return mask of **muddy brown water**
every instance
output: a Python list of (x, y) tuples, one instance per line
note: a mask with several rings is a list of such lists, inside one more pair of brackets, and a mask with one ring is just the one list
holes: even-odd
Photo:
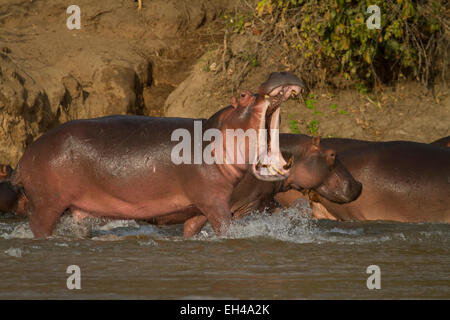
[[(450, 228), (449, 224), (427, 223), (360, 222), (313, 221), (305, 215), (306, 208), (285, 209), (276, 215), (256, 214), (233, 223), (229, 235), (217, 238), (208, 224), (195, 239), (185, 240), (182, 236), (182, 226), (157, 227), (132, 221), (91, 221), (79, 226), (69, 216), (63, 217), (57, 229), (57, 235), (48, 240), (33, 240), (27, 220), (11, 218), (0, 219), (0, 299), (263, 299), (409, 299), (450, 298)], [(81, 274), (81, 290), (68, 290), (66, 283), (69, 276), (66, 271), (70, 265), (79, 265)], [(369, 276), (366, 272), (369, 265), (376, 265), (380, 268), (381, 290), (369, 290), (366, 283)]]

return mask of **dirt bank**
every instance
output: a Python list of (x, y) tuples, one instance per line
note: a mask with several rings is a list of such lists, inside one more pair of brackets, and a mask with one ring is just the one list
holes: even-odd
[[(410, 140), (422, 142), (429, 142), (450, 134), (450, 92), (447, 83), (441, 83), (435, 86), (434, 91), (428, 90), (417, 82), (401, 81), (393, 86), (380, 87), (371, 93), (366, 87), (353, 87), (342, 89), (326, 87), (312, 88), (297, 101), (290, 101), (283, 104), (281, 132), (303, 133), (328, 137), (342, 137), (375, 140)], [(253, 64), (249, 59), (258, 49), (259, 36), (250, 32), (246, 34), (235, 34), (228, 39), (228, 43), (215, 51), (206, 53), (199, 61), (187, 79), (183, 82), (170, 94), (165, 103), (164, 109), (167, 116), (197, 117), (207, 117), (221, 107), (228, 105), (231, 96), (237, 94), (239, 88), (255, 90), (273, 70), (291, 71), (291, 68), (285, 66), (276, 55), (268, 55), (266, 60)], [(301, 77), (302, 71), (294, 71)], [(223, 47), (227, 47), (225, 55)]]
[(211, 28), (218, 16), (234, 2), (223, 4), (219, 1), (144, 1), (144, 7), (138, 12), (136, 2), (130, 0), (114, 1), (101, 0), (97, 1), (81, 0), (77, 2), (81, 12), (81, 30), (67, 30), (66, 21), (70, 15), (66, 13), (67, 1), (28, 1), (14, 0), (0, 3), (0, 140), (0, 162), (15, 164), (28, 144), (53, 126), (68, 120), (114, 114), (138, 114), (161, 115), (161, 108), (167, 95), (188, 76), (191, 66), (202, 54), (209, 43), (214, 43), (217, 36)]

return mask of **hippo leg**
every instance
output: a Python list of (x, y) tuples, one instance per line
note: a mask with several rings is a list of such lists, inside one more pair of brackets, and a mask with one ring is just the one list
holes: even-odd
[(184, 237), (191, 237), (199, 233), (202, 228), (206, 223), (208, 221), (207, 217), (203, 215), (199, 215), (191, 218), (184, 222)]
[(45, 238), (51, 236), (53, 230), (56, 225), (58, 219), (61, 215), (65, 208), (53, 208), (46, 206), (42, 207), (35, 207), (30, 217), (30, 226), (32, 231), (36, 238)]
[(28, 203), (29, 203), (27, 198), (24, 193), (21, 193), (19, 196), (19, 201), (18, 199), (16, 210), (15, 212), (16, 216), (27, 216), (27, 215), (29, 212)]
[[(70, 207), (70, 202), (65, 199), (62, 199), (57, 192), (52, 193), (49, 192), (45, 194), (40, 193), (39, 198), (34, 198), (30, 197), (31, 210), (30, 219), (30, 226), (32, 231), (36, 238), (45, 238), (51, 236), (58, 220), (65, 210)], [(49, 195), (53, 193), (53, 196)]]

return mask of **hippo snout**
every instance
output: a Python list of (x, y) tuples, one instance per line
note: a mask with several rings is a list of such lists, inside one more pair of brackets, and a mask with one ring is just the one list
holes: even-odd
[(354, 179), (351, 179), (344, 182), (342, 195), (340, 196), (341, 200), (340, 202), (347, 203), (353, 201), (358, 198), (361, 193), (362, 189), (362, 184)]
[(329, 200), (336, 203), (347, 203), (353, 201), (358, 198), (362, 190), (362, 184), (358, 181), (357, 181), (352, 177), (347, 175), (345, 178), (341, 177), (338, 175), (334, 175), (334, 178), (327, 181), (319, 187), (315, 189), (320, 195)]

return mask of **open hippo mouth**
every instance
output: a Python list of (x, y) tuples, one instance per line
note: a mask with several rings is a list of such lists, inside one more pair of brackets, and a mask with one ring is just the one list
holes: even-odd
[(280, 151), (279, 144), (280, 105), (291, 97), (297, 95), (303, 91), (305, 86), (301, 80), (291, 73), (283, 72), (272, 73), (267, 81), (260, 86), (259, 91), (259, 95), (264, 96), (265, 108), (264, 122), (260, 128), (266, 129), (267, 137), (266, 148), (267, 152), (260, 153), (256, 164), (251, 167), (254, 174), (258, 179), (268, 181), (282, 180), (288, 176), (291, 167), (294, 159), (290, 159), (287, 164)]

